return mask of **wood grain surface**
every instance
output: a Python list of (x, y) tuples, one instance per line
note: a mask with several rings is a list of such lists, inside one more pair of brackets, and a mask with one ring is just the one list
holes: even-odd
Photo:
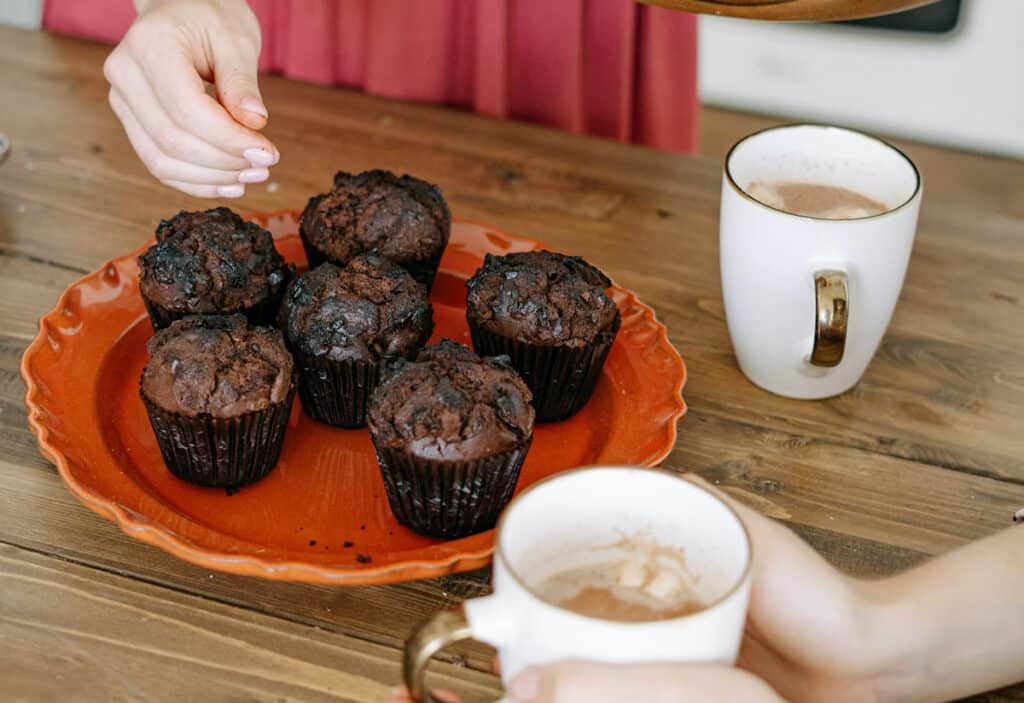
[[(284, 155), (269, 184), (251, 186), (245, 199), (230, 204), (243, 213), (300, 207), (340, 169), (389, 168), (440, 183), (455, 215), (483, 221), (589, 258), (654, 307), (689, 365), (688, 415), (666, 467), (701, 473), (739, 499), (788, 524), (841, 569), (868, 577), (888, 574), (1010, 525), (1012, 512), (1024, 504), (1024, 221), (1023, 164), (914, 144), (901, 144), (925, 174), (925, 196), (917, 242), (900, 303), (878, 355), (856, 389), (832, 400), (809, 402), (775, 398), (747, 383), (734, 363), (725, 325), (718, 275), (717, 208), (722, 154), (736, 138), (776, 120), (705, 109), (701, 153), (688, 157), (270, 77), (262, 85), (272, 117), (267, 132)], [(486, 572), (387, 586), (346, 589), (270, 582), (205, 571), (131, 539), (78, 504), (40, 454), (26, 424), (18, 361), (42, 316), (69, 282), (149, 238), (158, 219), (183, 209), (210, 206), (158, 185), (139, 164), (108, 107), (100, 68), (106, 47), (11, 29), (0, 29), (0, 129), (13, 139), (13, 154), (0, 168), (0, 670), (0, 699), (17, 701), (380, 701), (397, 679), (398, 648), (414, 624), (435, 611), (487, 590)], [(494, 700), (497, 690), (488, 648), (473, 643), (450, 650), (435, 670), (470, 701)], [(1024, 701), (1024, 687), (975, 698), (979, 701)]]

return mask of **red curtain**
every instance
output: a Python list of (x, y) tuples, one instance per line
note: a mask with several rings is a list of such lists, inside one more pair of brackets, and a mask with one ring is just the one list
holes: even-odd
[[(490, 115), (538, 122), (574, 132), (594, 134), (673, 151), (691, 152), (696, 145), (698, 104), (696, 88), (696, 21), (693, 15), (634, 4), (629, 0), (309, 0), (249, 0), (264, 30), (261, 69), (308, 81), (358, 87), (378, 95), (461, 106)], [(131, 0), (46, 0), (43, 26), (55, 32), (117, 42), (135, 18)]]

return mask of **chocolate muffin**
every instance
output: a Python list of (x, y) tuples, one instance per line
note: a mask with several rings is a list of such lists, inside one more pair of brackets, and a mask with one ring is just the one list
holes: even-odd
[(409, 175), (397, 176), (389, 171), (373, 170), (354, 175), (338, 171), (331, 191), (311, 198), (300, 218), (300, 234), (311, 270), (326, 260), (343, 266), (355, 256), (373, 249), (404, 267), (429, 290), (450, 235), (451, 215), (438, 187)]
[(278, 329), (250, 326), (242, 315), (225, 316), (189, 316), (156, 333), (148, 343), (149, 357), (141, 379), (140, 392), (166, 465), (177, 477), (202, 486), (237, 486), (258, 481), (273, 469), (279, 457), (295, 391), (293, 362)]
[(580, 258), (567, 256), (548, 251), (533, 251), (500, 256), (487, 255), (483, 265), (468, 282), (467, 317), (474, 348), (482, 355), (508, 355), (514, 368), (521, 374), (532, 392), (538, 421), (554, 421), (568, 418), (586, 404), (592, 394), (621, 322), (620, 311), (605, 291), (612, 283), (603, 273)]
[(273, 324), (281, 298), (293, 271), (276, 250), (270, 233), (252, 222), (247, 222), (231, 210), (222, 207), (200, 212), (180, 212), (171, 219), (162, 221), (156, 231), (157, 243), (139, 257), (140, 273), (139, 288), (155, 329), (161, 329), (186, 315), (242, 313), (254, 324)]
[(481, 358), (462, 345), (446, 340), (422, 350), (414, 361), (401, 360), (390, 365), (370, 402), (368, 416), (370, 429), (392, 511), (399, 522), (422, 534), (446, 538), (461, 537), (494, 527), (499, 514), (512, 496), (533, 435), (534, 413), (529, 389), (504, 358)]
[(389, 359), (412, 356), (427, 342), (433, 330), (433, 312), (424, 286), (398, 265), (374, 252), (354, 257), (344, 269), (327, 262), (295, 279), (289, 288), (281, 308), (280, 325), (295, 358), (299, 374), (299, 393), (305, 411), (316, 420), (340, 427), (353, 428), (365, 425), (367, 400), (377, 384), (381, 363)]

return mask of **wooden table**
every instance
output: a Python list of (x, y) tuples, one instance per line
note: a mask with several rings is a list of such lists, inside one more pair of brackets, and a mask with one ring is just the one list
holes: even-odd
[[(747, 383), (734, 362), (724, 321), (717, 262), (717, 207), (722, 153), (733, 140), (768, 120), (707, 110), (702, 154), (691, 158), (436, 108), (379, 99), (270, 77), (263, 85), (273, 117), (268, 132), (285, 156), (267, 185), (256, 185), (235, 207), (246, 213), (296, 207), (327, 186), (334, 171), (381, 167), (413, 173), (440, 184), (455, 214), (533, 237), (589, 258), (654, 306), (689, 366), (689, 411), (668, 468), (698, 472), (744, 502), (789, 525), (839, 567), (864, 576), (888, 574), (1007, 526), (1024, 497), (1024, 168), (1020, 163), (907, 144), (927, 183), (917, 243), (896, 317), (867, 375), (855, 390), (828, 401), (804, 402), (776, 398)], [(205, 571), (129, 538), (79, 504), (40, 454), (26, 424), (18, 359), (61, 290), (76, 278), (152, 236), (155, 221), (182, 208), (208, 207), (157, 184), (139, 164), (108, 107), (100, 68), (106, 47), (3, 28), (0, 32), (0, 129), (12, 136), (15, 150), (0, 170), (0, 699), (7, 701), (379, 701), (398, 680), (399, 646), (414, 624), (432, 612), (486, 590), (486, 572), (382, 587), (337, 588), (271, 582)], [(484, 646), (457, 647), (436, 669), (436, 682), (455, 687), (471, 701), (493, 699), (498, 689)], [(1024, 701), (1024, 687), (976, 699)]]

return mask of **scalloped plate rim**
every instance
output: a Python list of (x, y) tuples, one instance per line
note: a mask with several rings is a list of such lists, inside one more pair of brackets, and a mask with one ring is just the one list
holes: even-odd
[[(370, 585), (442, 576), (485, 566), (489, 561), (494, 549), (493, 541), (486, 547), (433, 559), (420, 560), (412, 559), (377, 568), (342, 569), (312, 565), (304, 562), (267, 560), (253, 555), (214, 551), (180, 538), (168, 528), (141, 515), (137, 517), (113, 499), (98, 494), (82, 483), (72, 473), (69, 459), (54, 443), (45, 421), (46, 412), (38, 398), (40, 394), (39, 384), (32, 371), (31, 364), (39, 349), (47, 342), (48, 324), (64, 310), (73, 291), (101, 277), (111, 267), (135, 258), (152, 244), (150, 240), (128, 253), (112, 258), (67, 286), (52, 309), (40, 318), (38, 333), (23, 353), (20, 363), (20, 373), (26, 385), (25, 401), (28, 411), (28, 422), (44, 458), (55, 464), (62, 479), (76, 497), (89, 509), (116, 524), (128, 536), (162, 549), (190, 563), (227, 572), (276, 580), (337, 585)], [(671, 395), (675, 410), (661, 424), (667, 434), (661, 450), (644, 460), (643, 467), (655, 467), (670, 454), (678, 438), (678, 424), (686, 416), (687, 406), (682, 394), (688, 377), (684, 360), (668, 338), (667, 329), (658, 319), (654, 310), (640, 300), (632, 290), (621, 287), (613, 283), (613, 288), (621, 292), (657, 330), (657, 345), (665, 350), (672, 359), (677, 376)], [(534, 249), (546, 248), (544, 244), (532, 238), (509, 234), (490, 225), (471, 219), (455, 218), (456, 222), (485, 229), (510, 241), (529, 245)], [(288, 209), (248, 216), (244, 219), (267, 221), (276, 217), (296, 216), (296, 210)], [(494, 529), (480, 534), (492, 536)]]

